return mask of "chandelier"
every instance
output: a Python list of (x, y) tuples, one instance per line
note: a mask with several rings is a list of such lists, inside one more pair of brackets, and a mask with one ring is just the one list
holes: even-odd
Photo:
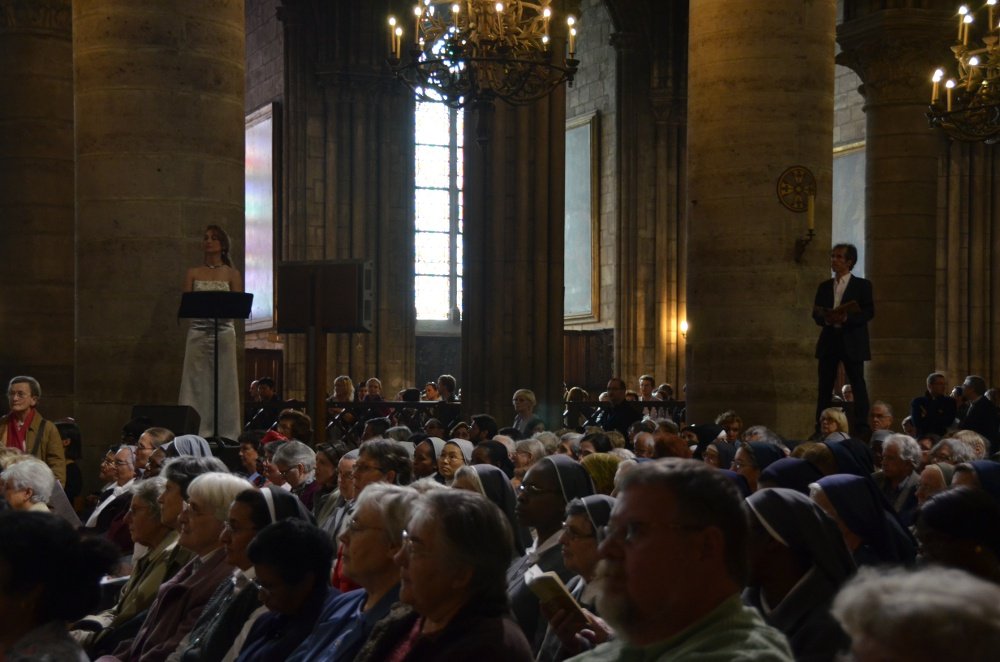
[[(978, 10), (972, 10), (966, 5), (960, 6), (957, 16), (958, 25), (956, 43), (951, 47), (956, 61), (956, 76), (946, 78), (947, 74), (943, 68), (935, 70), (932, 79), (932, 91), (930, 109), (927, 115), (931, 127), (941, 128), (950, 136), (958, 141), (994, 143), (1000, 140), (1000, 38), (997, 20), (1000, 13), (995, 12), (998, 0), (989, 0)], [(974, 29), (981, 33), (978, 43), (972, 34)], [(940, 91), (944, 87), (943, 99)]]
[(577, 69), (575, 17), (567, 16), (568, 33), (567, 56), (558, 58), (553, 51), (550, 26), (553, 16), (550, 0), (531, 2), (519, 0), (460, 0), (456, 2), (421, 1), (414, 7), (410, 35), (402, 20), (389, 16), (390, 55), (387, 61), (395, 75), (404, 82), (423, 100), (444, 103), (453, 108), (468, 106), (491, 107), (497, 98), (511, 105), (525, 105), (548, 95), (565, 80), (571, 85)]

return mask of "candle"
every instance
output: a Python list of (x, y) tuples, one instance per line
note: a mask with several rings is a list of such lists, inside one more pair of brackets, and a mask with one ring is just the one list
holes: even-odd
[(497, 26), (498, 24), (497, 33), (498, 37), (503, 37), (503, 29), (504, 23), (503, 14), (504, 4), (498, 1), (495, 5), (495, 9), (497, 17)]
[(964, 23), (964, 17), (968, 14), (969, 10), (967, 6), (963, 5), (959, 8), (958, 14), (959, 12), (958, 33), (957, 40), (961, 41), (963, 37)]
[(546, 6), (543, 11), (544, 35), (546, 39), (546, 44), (548, 38), (550, 35), (550, 29), (549, 25), (551, 16), (551, 9)]
[(964, 30), (962, 38), (963, 45), (968, 45), (969, 33), (969, 29), (971, 24), (975, 20), (971, 14), (967, 14), (964, 19)]
[(988, 12), (988, 25), (991, 30), (994, 25), (994, 7), (998, 0), (987, 0)]
[(952, 111), (952, 98), (953, 94), (952, 91), (956, 84), (953, 79), (949, 79), (946, 83), (947, 105), (947, 111), (950, 112)]
[(810, 231), (814, 230), (815, 226), (815, 194), (809, 193), (807, 201), (807, 224)]
[(401, 56), (401, 37), (403, 32), (401, 27), (397, 26), (395, 30), (395, 42), (394, 46), (395, 52), (395, 57), (400, 60)]
[(413, 11), (415, 19), (414, 38), (414, 43), (418, 43), (420, 34), (420, 23), (422, 16), (423, 10), (420, 4), (414, 6)]
[(395, 35), (396, 19), (394, 16), (390, 16), (388, 20), (389, 28), (390, 47), (390, 51), (395, 58)]
[(570, 59), (573, 59), (576, 51), (575, 47), (576, 33), (575, 24), (576, 20), (574, 16), (571, 15), (567, 17), (567, 24), (569, 27), (569, 31), (568, 48)]
[(942, 69), (937, 69), (932, 77), (933, 89), (932, 93), (931, 104), (937, 103), (939, 96), (939, 90), (940, 82), (943, 77), (944, 73)]
[(457, 31), (460, 27), (459, 22), (461, 6), (457, 3), (456, 3), (452, 5), (453, 24)]

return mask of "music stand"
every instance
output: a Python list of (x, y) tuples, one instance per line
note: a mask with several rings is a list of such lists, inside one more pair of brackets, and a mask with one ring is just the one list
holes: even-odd
[(213, 291), (183, 292), (178, 314), (179, 318), (214, 319), (213, 388), (213, 438), (218, 440), (218, 390), (219, 368), (219, 342), (218, 337), (219, 319), (249, 319), (252, 306), (253, 294), (241, 292)]

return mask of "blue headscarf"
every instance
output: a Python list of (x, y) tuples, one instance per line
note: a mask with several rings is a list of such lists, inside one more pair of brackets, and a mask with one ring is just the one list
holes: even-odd
[(907, 531), (901, 526), (891, 506), (871, 478), (842, 474), (823, 477), (817, 482), (845, 525), (868, 545), (882, 563), (910, 564), (914, 561), (916, 552), (914, 541)]
[(751, 493), (748, 481), (746, 479), (743, 475), (729, 469), (719, 469), (725, 476), (731, 480), (736, 487), (742, 498), (747, 498)]
[(773, 463), (786, 457), (784, 451), (780, 448), (767, 442), (755, 442), (744, 443), (744, 448), (748, 449), (753, 456), (757, 469), (762, 471)]
[(607, 526), (610, 519), (611, 512), (616, 501), (615, 498), (601, 494), (596, 494), (577, 499), (575, 499), (567, 505), (567, 513), (571, 507), (578, 506), (583, 507), (594, 530), (598, 544), (603, 540), (603, 527)]
[(568, 503), (574, 499), (592, 495), (595, 491), (590, 475), (580, 463), (566, 455), (557, 454), (543, 457), (538, 464), (545, 462), (551, 463), (556, 472), (558, 484), (565, 503)]
[(759, 480), (759, 484), (765, 483), (783, 488), (788, 488), (809, 495), (809, 485), (820, 480), (823, 476), (822, 472), (813, 464), (803, 459), (790, 457), (777, 460), (762, 471)]
[(976, 474), (982, 489), (986, 492), (996, 501), (1000, 504), (1000, 463), (989, 460), (975, 460), (970, 463)]
[(478, 464), (470, 466), (477, 474), (486, 497), (500, 508), (508, 520), (514, 535), (514, 542), (518, 555), (522, 555), (526, 546), (525, 541), (531, 541), (530, 534), (525, 527), (521, 526), (517, 519), (515, 510), (516, 504), (516, 495), (509, 480), (503, 471), (494, 465), (486, 464)]

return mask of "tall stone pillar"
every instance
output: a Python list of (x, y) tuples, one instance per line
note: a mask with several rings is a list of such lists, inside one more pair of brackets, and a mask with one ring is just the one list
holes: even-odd
[(938, 167), (944, 141), (942, 132), (929, 130), (925, 114), (930, 94), (929, 75), (948, 55), (953, 32), (947, 28), (955, 6), (937, 2), (938, 9), (881, 10), (846, 22), (837, 31), (842, 51), (837, 60), (859, 74), (865, 99), (866, 129), (866, 277), (873, 281), (876, 315), (870, 326), (872, 361), (868, 366), (868, 389), (872, 399), (888, 401), (902, 419), (911, 399), (924, 390), (926, 376), (935, 369), (935, 322), (938, 192)]
[(465, 126), (465, 198), (462, 348), (462, 376), (460, 382), (465, 414), (491, 412), (502, 426), (514, 418), (510, 399), (516, 388), (531, 388), (539, 401), (538, 414), (552, 427), (562, 414), (563, 337), (565, 89), (561, 86), (551, 95), (529, 106), (515, 108), (497, 102), (486, 150), (476, 144), (477, 127), (485, 111), (471, 112)]
[[(818, 330), (810, 316), (816, 285), (829, 274), (828, 252), (831, 230), (832, 123), (833, 119), (835, 0), (752, 0), (736, 3), (720, 0), (700, 0), (690, 5), (688, 112), (688, 189), (689, 211), (687, 305), (688, 321), (688, 421), (702, 423), (731, 407), (748, 422), (768, 425), (788, 436), (811, 433), (817, 381), (814, 348)], [(806, 233), (806, 214), (791, 212), (780, 204), (776, 193), (779, 176), (790, 166), (804, 166), (814, 173), (819, 187), (816, 203), (817, 236), (807, 248), (801, 265), (794, 260), (795, 240)]]
[(73, 3), (77, 189), (77, 323), (76, 374), (77, 411), (85, 439), (101, 446), (117, 439), (134, 403), (176, 404), (187, 328), (176, 317), (185, 270), (202, 262), (201, 241), (206, 224), (220, 224), (233, 239), (237, 268), (243, 264), (245, 7), (241, 0), (138, 3), (131, 0), (77, 0)]
[(34, 375), (42, 385), (43, 399), (38, 408), (51, 419), (73, 414), (73, 275), (73, 124), (71, 0), (0, 0), (0, 189), (0, 350), (0, 383), (5, 390), (8, 378), (18, 374)]

